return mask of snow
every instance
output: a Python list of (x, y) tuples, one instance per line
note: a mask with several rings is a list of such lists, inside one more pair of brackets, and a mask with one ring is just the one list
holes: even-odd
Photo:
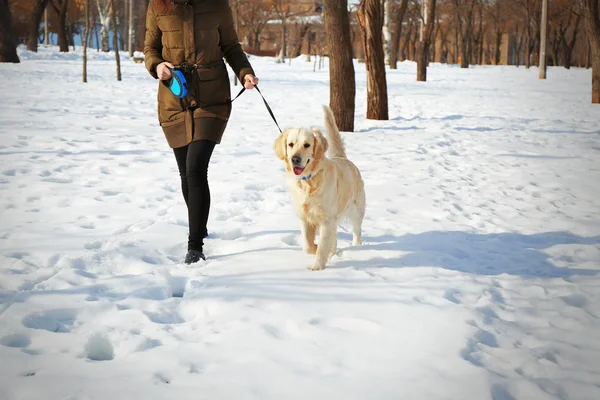
[[(536, 68), (476, 67), (464, 71), (454, 66), (431, 64), (427, 83), (415, 82), (416, 64), (406, 61), (388, 74), (390, 121), (365, 120), (365, 64), (357, 64), (356, 132), (344, 132), (348, 153), (361, 170), (366, 184), (367, 206), (362, 247), (352, 247), (349, 226), (340, 227), (337, 253), (323, 272), (308, 271), (313, 256), (303, 254), (298, 221), (292, 211), (282, 165), (271, 148), (278, 131), (256, 91), (247, 91), (236, 102), (223, 142), (215, 151), (209, 172), (213, 200), (206, 246), (207, 262), (192, 266), (182, 265), (188, 225), (174, 158), (156, 121), (156, 80), (122, 53), (123, 81), (117, 82), (113, 55), (89, 51), (88, 84), (81, 83), (81, 54), (40, 47), (36, 55), (19, 48), (22, 64), (0, 64), (0, 194), (0, 399), (93, 399), (235, 398), (252, 399), (600, 399), (600, 111), (590, 103), (590, 70), (549, 68), (547, 81), (538, 81)], [(329, 103), (328, 72), (298, 58), (289, 65), (251, 56), (261, 88), (282, 127), (324, 127), (320, 105)]]

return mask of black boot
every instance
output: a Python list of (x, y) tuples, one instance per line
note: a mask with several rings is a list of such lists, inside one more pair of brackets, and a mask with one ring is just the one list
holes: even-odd
[(205, 256), (202, 251), (196, 250), (188, 250), (188, 251), (185, 258), (185, 264), (190, 264), (198, 262), (200, 259), (205, 260), (206, 260)]

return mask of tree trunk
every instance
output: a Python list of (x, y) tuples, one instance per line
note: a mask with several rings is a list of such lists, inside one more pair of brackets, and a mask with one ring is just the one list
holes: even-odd
[(285, 59), (287, 55), (287, 21), (286, 17), (281, 19), (282, 29), (281, 33), (282, 39), (282, 45), (279, 56), (277, 62), (281, 63), (285, 62)]
[(67, 30), (68, 36), (67, 34), (68, 41), (68, 45), (71, 46), (73, 51), (75, 51), (75, 42), (74, 40), (75, 36), (74, 31), (75, 33), (75, 24), (73, 23), (67, 23)]
[(100, 41), (98, 33), (97, 25), (94, 22), (93, 27), (94, 34), (96, 41), (96, 49), (98, 53), (100, 50)]
[(48, 5), (49, 0), (36, 0), (35, 2), (31, 20), (30, 24), (29, 33), (27, 37), (27, 51), (37, 52), (37, 44), (39, 28), (42, 16), (45, 10)]
[(128, 53), (130, 58), (134, 57), (133, 56), (133, 20), (134, 22), (133, 13), (133, 0), (128, 0), (129, 4), (128, 11)]
[(402, 25), (404, 18), (405, 13), (408, 5), (408, 0), (401, 0), (401, 2), (397, 9), (393, 19), (395, 22), (395, 29), (392, 36), (389, 60), (389, 65), (390, 69), (397, 69), (398, 54), (400, 45), (400, 40), (402, 32)]
[(572, 60), (572, 52), (565, 43), (564, 45), (563, 43), (563, 52), (564, 68), (568, 70), (571, 68)]
[(501, 50), (502, 32), (500, 29), (496, 29), (495, 36), (495, 42), (494, 47), (495, 45), (494, 56), (494, 64), (498, 66), (501, 58)]
[(67, 38), (66, 20), (68, 8), (68, 0), (56, 0), (60, 8), (57, 7), (54, 3), (54, 1), (50, 1), (50, 4), (56, 13), (58, 17), (59, 22), (58, 31), (58, 43), (60, 52), (68, 52), (69, 50), (68, 45), (69, 47), (68, 36)]
[(135, 21), (134, 34), (134, 51), (143, 51), (145, 35), (146, 16), (148, 4), (148, 0), (134, 0), (134, 9), (135, 7), (134, 16)]
[(462, 68), (469, 68), (470, 42), (470, 36), (469, 36), (465, 38), (464, 37), (460, 47), (460, 55), (461, 59), (460, 66)]
[(547, 25), (548, 20), (547, 16), (548, 6), (548, 0), (542, 0), (542, 13), (540, 31), (540, 44), (539, 79), (546, 79), (547, 71), (547, 45), (548, 32)]
[(383, 9), (381, 0), (361, 0), (357, 14), (360, 26), (363, 34), (366, 57), (367, 81), (367, 119), (382, 120), (388, 120), (388, 108), (387, 87), (382, 37), (383, 15)]
[(392, 0), (383, 0), (384, 16), (384, 21), (382, 29), (383, 35), (384, 59), (384, 63), (389, 63), (390, 57), (392, 36), (391, 38), (391, 30), (392, 18), (391, 14), (392, 8)]
[(110, 16), (112, 21), (113, 29), (113, 46), (116, 60), (117, 78), (118, 81), (121, 81), (121, 74), (120, 61), (118, 45), (116, 15), (114, 4), (114, 0), (110, 0), (110, 11), (111, 9)]
[(409, 58), (408, 52), (409, 48), (410, 39), (412, 34), (412, 20), (411, 18), (408, 22), (408, 32), (409, 33), (405, 34), (404, 40), (401, 47), (400, 56), (400, 61), (403, 61)]
[(427, 62), (426, 64), (428, 68), (430, 62), (436, 62), (436, 44), (438, 34), (438, 30), (434, 28), (434, 32), (429, 44), (429, 51), (430, 57), (427, 58)]
[(592, 104), (600, 104), (600, 38), (596, 41), (595, 48), (592, 63)]
[(355, 99), (355, 74), (352, 55), (352, 46), (350, 32), (350, 23), (348, 13), (348, 0), (324, 0), (324, 22), (326, 31), (327, 45), (329, 52), (330, 98), (329, 102), (337, 124), (340, 130), (350, 132), (354, 130)]
[[(456, 6), (456, 22), (457, 38), (460, 43), (459, 49), (460, 51), (460, 68), (468, 68), (470, 63), (470, 59), (472, 52), (472, 43), (473, 29), (472, 24), (474, 8), (476, 1), (474, 0), (470, 0), (470, 3), (461, 4), (456, 0), (454, 2)], [(466, 13), (464, 17), (461, 13), (460, 8), (466, 8)]]
[(294, 47), (294, 56), (297, 57), (302, 55), (302, 47), (304, 40), (305, 37), (307, 37), (307, 33), (309, 33), (311, 25), (309, 24), (305, 24), (300, 27), (299, 37)]
[(592, 57), (592, 104), (600, 104), (600, 10), (599, 0), (583, 0), (585, 19), (585, 24), (590, 44)]
[(585, 68), (587, 69), (591, 68), (591, 58), (592, 60), (591, 53), (591, 41), (589, 40), (587, 40), (587, 46), (586, 55)]
[(424, 0), (423, 3), (424, 8), (422, 25), (420, 39), (417, 48), (417, 81), (426, 81), (430, 41), (431, 43), (432, 32), (435, 22), (435, 14), (436, 0)]
[(103, 8), (102, 0), (96, 0), (97, 3), (98, 15), (101, 27), (100, 30), (101, 50), (104, 52), (109, 52), (109, 26), (111, 18), (110, 17), (112, 0), (109, 3), (107, 9)]
[(88, 45), (89, 23), (89, 0), (85, 0), (84, 7), (84, 13), (85, 25), (83, 43), (83, 82), (86, 83), (87, 81), (87, 49)]
[(19, 63), (20, 61), (16, 51), (16, 44), (12, 29), (12, 18), (10, 10), (8, 6), (8, 0), (0, 0), (0, 62), (6, 62)]

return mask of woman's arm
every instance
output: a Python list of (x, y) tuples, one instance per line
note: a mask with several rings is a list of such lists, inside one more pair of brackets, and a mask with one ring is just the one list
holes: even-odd
[(162, 55), (162, 33), (157, 25), (156, 18), (153, 8), (153, 2), (150, 1), (146, 17), (146, 29), (144, 45), (144, 53), (145, 65), (150, 75), (157, 79), (158, 79), (157, 70), (157, 66), (163, 62)]
[(245, 82), (245, 77), (247, 74), (254, 76), (254, 72), (245, 54), (242, 49), (235, 29), (231, 7), (229, 5), (227, 1), (226, 9), (223, 11), (224, 15), (219, 26), (220, 42), (219, 44), (227, 62), (232, 68), (241, 82)]

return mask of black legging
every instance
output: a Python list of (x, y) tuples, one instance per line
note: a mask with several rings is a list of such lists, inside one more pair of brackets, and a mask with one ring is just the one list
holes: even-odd
[(207, 233), (207, 223), (210, 207), (210, 194), (208, 182), (208, 167), (210, 159), (216, 143), (208, 140), (197, 140), (185, 146), (173, 149), (181, 178), (181, 188), (188, 210), (189, 235), (188, 242), (188, 250), (203, 250), (203, 240)]

